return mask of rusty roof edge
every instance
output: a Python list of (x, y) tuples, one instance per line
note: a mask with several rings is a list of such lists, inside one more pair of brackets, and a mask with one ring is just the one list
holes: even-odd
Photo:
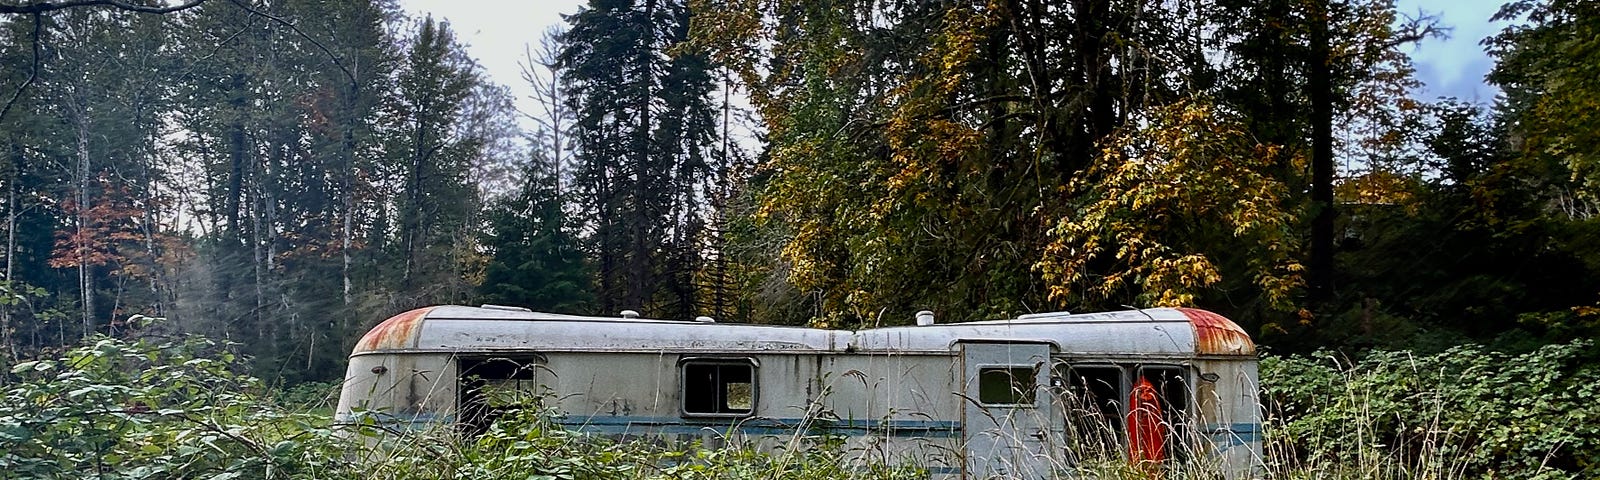
[(1173, 309), (1189, 319), (1195, 334), (1195, 353), (1201, 355), (1254, 356), (1257, 350), (1252, 338), (1235, 322), (1219, 314), (1202, 309), (1182, 307)]
[(404, 312), (391, 317), (377, 324), (360, 339), (352, 350), (352, 353), (381, 350), (412, 348), (416, 346), (421, 333), (421, 324), (427, 319), (427, 315), (438, 307), (424, 307)]

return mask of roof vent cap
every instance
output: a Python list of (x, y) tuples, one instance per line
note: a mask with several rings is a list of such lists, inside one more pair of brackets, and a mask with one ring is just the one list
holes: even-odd
[(639, 312), (632, 310), (623, 310), (620, 312), (620, 316), (625, 319), (635, 319), (639, 318)]
[(705, 323), (714, 323), (717, 321), (713, 317), (707, 316), (697, 316), (695, 319), (696, 322)]
[(934, 314), (932, 311), (924, 310), (916, 313), (916, 324), (919, 326), (929, 326), (934, 324)]

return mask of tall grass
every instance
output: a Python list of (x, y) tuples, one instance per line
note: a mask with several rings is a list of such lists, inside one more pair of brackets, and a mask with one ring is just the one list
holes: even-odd
[(1267, 434), (1266, 455), (1268, 471), (1274, 478), (1446, 479), (1475, 478), (1585, 479), (1600, 478), (1600, 368), (1594, 347), (1586, 342), (1545, 346), (1522, 354), (1489, 353), (1476, 346), (1461, 346), (1432, 355), (1414, 355), (1408, 352), (1372, 352), (1356, 360), (1326, 353), (1303, 357), (1269, 357), (1262, 362)]
[[(728, 478), (813, 479), (926, 478), (916, 460), (870, 455), (841, 437), (800, 433), (767, 450), (736, 435), (721, 435), (717, 446), (652, 438), (619, 440), (570, 432), (553, 423), (548, 411), (530, 407), (499, 418), (485, 433), (467, 439), (453, 427), (398, 431), (376, 421), (334, 426), (328, 417), (337, 387), (329, 385), (275, 393), (237, 370), (225, 347), (199, 338), (154, 344), (103, 339), (55, 357), (14, 365), (0, 392), (0, 478), (431, 479), (529, 478), (695, 479)], [(1379, 352), (1353, 362), (1329, 355), (1265, 359), (1263, 366), (1265, 438), (1260, 477), (1275, 479), (1336, 479), (1597, 478), (1600, 455), (1600, 375), (1587, 344), (1571, 344), (1515, 356), (1483, 352), (1469, 347), (1429, 356)], [(1050, 475), (1059, 478), (1151, 479), (1220, 479), (1221, 467), (1195, 429), (1176, 428), (1200, 451), (1184, 462), (1153, 466), (1130, 465), (1120, 428), (1067, 400), (1058, 402), (1063, 418), (1075, 418), (1064, 437), (1050, 440), (1062, 453), (1050, 460)]]

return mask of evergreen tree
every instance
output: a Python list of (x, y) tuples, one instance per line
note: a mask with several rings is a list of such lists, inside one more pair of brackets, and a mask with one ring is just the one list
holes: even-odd
[(490, 233), (483, 241), (490, 256), (479, 292), (486, 302), (526, 307), (534, 310), (573, 313), (586, 313), (593, 301), (591, 282), (592, 275), (577, 238), (570, 232), (555, 173), (549, 167), (549, 159), (537, 158), (527, 164), (523, 188), (515, 195), (497, 202), (489, 211)]
[(668, 0), (597, 0), (568, 19), (572, 27), (562, 38), (564, 48), (559, 57), (577, 119), (575, 188), (589, 232), (588, 244), (596, 259), (601, 310), (610, 311), (622, 308), (643, 309), (651, 314), (678, 317), (692, 316), (702, 308), (696, 277), (702, 267), (707, 182), (720, 168), (708, 154), (715, 131), (711, 99), (710, 63), (704, 55), (678, 48), (687, 38), (690, 13), (684, 2)]

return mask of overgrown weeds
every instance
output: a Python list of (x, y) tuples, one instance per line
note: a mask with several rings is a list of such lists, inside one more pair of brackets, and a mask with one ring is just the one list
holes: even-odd
[[(763, 478), (780, 479), (927, 478), (911, 461), (899, 466), (850, 454), (841, 436), (799, 436), (781, 450), (765, 451), (736, 444), (715, 448), (645, 439), (621, 441), (571, 432), (551, 423), (549, 413), (527, 408), (505, 416), (470, 441), (449, 427), (417, 431), (384, 431), (378, 423), (332, 426), (328, 413), (336, 386), (326, 384), (275, 392), (239, 370), (242, 364), (227, 345), (192, 337), (157, 342), (100, 338), (52, 358), (21, 362), (12, 367), (0, 392), (0, 478), (425, 479), (534, 478), (563, 479), (676, 479)], [(1287, 479), (1574, 479), (1600, 476), (1600, 408), (1600, 371), (1589, 343), (1552, 345), (1524, 355), (1505, 355), (1465, 346), (1430, 356), (1378, 351), (1354, 361), (1331, 355), (1266, 358), (1261, 365), (1267, 403), (1265, 477)], [(1112, 432), (1102, 432), (1103, 444), (1062, 471), (1074, 478), (1150, 479), (1151, 470), (1127, 466)], [(1154, 475), (1163, 478), (1218, 478), (1216, 466), (1201, 458)]]
[(487, 432), (466, 441), (450, 427), (410, 431), (387, 430), (375, 422), (333, 426), (327, 413), (332, 384), (286, 392), (268, 392), (259, 380), (239, 372), (240, 361), (224, 344), (193, 337), (164, 342), (135, 341), (101, 338), (56, 358), (21, 362), (11, 369), (0, 404), (0, 478), (208, 479), (690, 479), (753, 478), (813, 480), (926, 478), (925, 474), (912, 466), (862, 465), (849, 459), (838, 436), (797, 437), (796, 448), (770, 453), (742, 447), (700, 448), (692, 443), (677, 445), (642, 440), (617, 441), (565, 431), (549, 421), (549, 414), (531, 408), (498, 419)]
[(1372, 352), (1356, 361), (1325, 353), (1304, 357), (1269, 357), (1262, 361), (1262, 382), (1267, 399), (1268, 439), (1266, 456), (1270, 471), (1282, 478), (1426, 479), (1489, 478), (1523, 479), (1594, 478), (1600, 475), (1600, 415), (1600, 371), (1592, 345), (1585, 341), (1547, 346), (1525, 354), (1513, 355), (1485, 351), (1476, 346), (1459, 346), (1434, 355), (1417, 356), (1404, 352)]

